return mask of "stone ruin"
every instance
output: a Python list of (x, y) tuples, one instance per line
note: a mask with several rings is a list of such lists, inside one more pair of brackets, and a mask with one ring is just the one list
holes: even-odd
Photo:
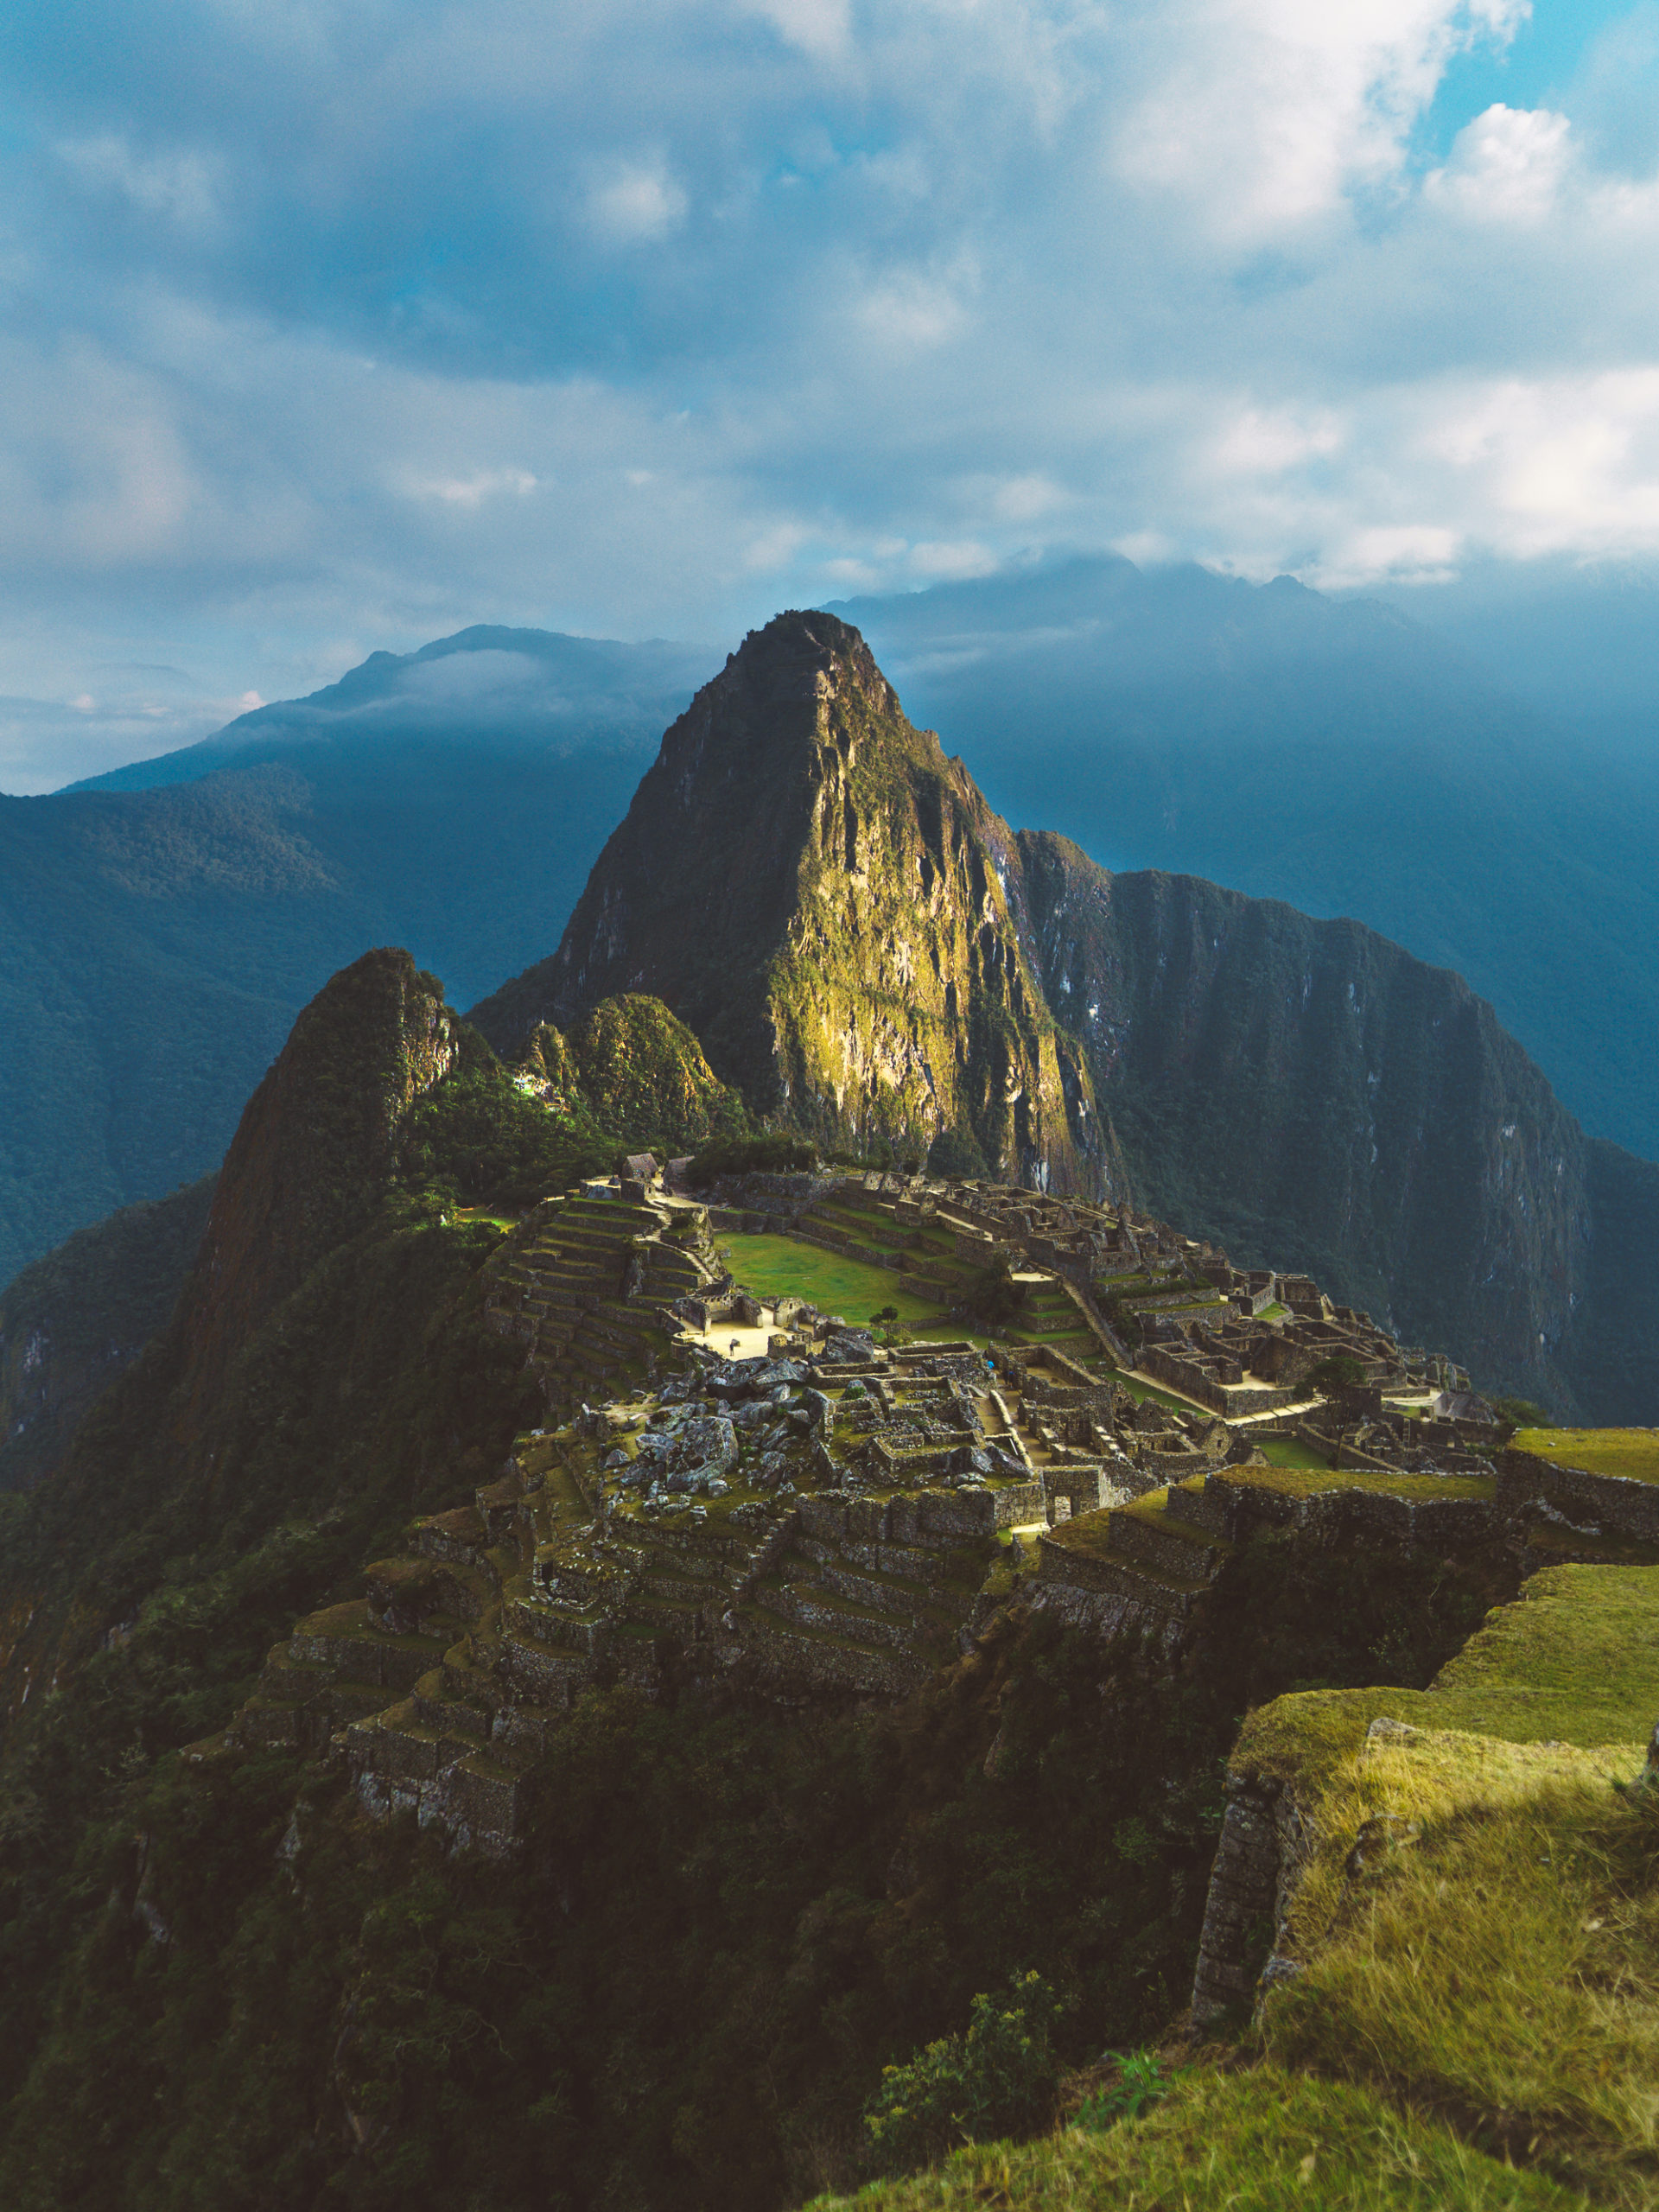
[[(744, 1692), (779, 1700), (900, 1698), (964, 1649), (1011, 1598), (1105, 1637), (1132, 1631), (1173, 1654), (1236, 1548), (1270, 1525), (1319, 1545), (1457, 1548), (1504, 1540), (1548, 1556), (1593, 1556), (1598, 1542), (1659, 1540), (1653, 1490), (1631, 1503), (1597, 1479), (1519, 1464), (1450, 1363), (1402, 1349), (1364, 1316), (1331, 1304), (1301, 1277), (1241, 1275), (1221, 1254), (1143, 1217), (1019, 1192), (872, 1178), (819, 1179), (786, 1226), (804, 1242), (862, 1252), (946, 1304), (996, 1254), (1033, 1276), (1064, 1338), (975, 1344), (962, 1332), (888, 1345), (799, 1300), (748, 1301), (713, 1247), (711, 1211), (631, 1176), (543, 1204), (489, 1263), (489, 1316), (541, 1382), (548, 1413), (468, 1505), (416, 1524), (404, 1554), (371, 1568), (364, 1597), (309, 1618), (275, 1652), (228, 1742), (302, 1744), (344, 1760), (371, 1810), (408, 1810), (465, 1843), (511, 1850), (553, 1719), (590, 1683)], [(1136, 1375), (1095, 1296), (1114, 1276), (1138, 1286), (1146, 1347)], [(728, 1359), (687, 1332), (742, 1311), (769, 1329), (764, 1356)], [(1335, 1351), (1356, 1361), (1365, 1381), (1311, 1404), (1296, 1397), (1300, 1380)], [(1264, 1446), (1280, 1436), (1324, 1459), (1327, 1471), (1269, 1465)]]

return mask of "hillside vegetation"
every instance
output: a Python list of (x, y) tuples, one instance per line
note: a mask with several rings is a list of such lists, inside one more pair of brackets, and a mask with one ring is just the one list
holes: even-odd
[[(489, 1862), (405, 1820), (371, 1818), (335, 1758), (218, 1738), (296, 1619), (351, 1596), (411, 1516), (461, 1506), (538, 1414), (518, 1347), (485, 1325), (483, 1273), (501, 1232), (455, 1208), (491, 1122), (509, 1163), (526, 1111), (567, 1147), (539, 1164), (554, 1184), (582, 1171), (582, 1144), (495, 1065), (405, 954), (359, 961), (312, 1006), (246, 1114), (221, 1174), (200, 1262), (169, 1328), (93, 1409), (61, 1467), (0, 1522), (0, 2191), (18, 2208), (423, 2207), (505, 2212), (530, 2202), (770, 2209), (870, 2173), (863, 2110), (888, 2065), (961, 2027), (976, 1994), (1036, 1972), (1059, 1998), (1056, 2055), (1071, 2067), (1158, 2036), (1186, 1999), (1223, 1805), (1222, 1770), (1243, 1715), (1307, 1681), (1426, 1686), (1517, 1578), (1515, 1560), (1492, 1547), (1454, 1559), (1297, 1549), (1271, 1533), (1238, 1549), (1184, 1664), (1009, 1609), (911, 1700), (874, 1710), (594, 1688), (550, 1721), (524, 1853)], [(1362, 2094), (1325, 2092), (1324, 2113), (1363, 2112), (1393, 2158), (1447, 2181), (1484, 2166)]]
[(987, 2200), (1062, 2205), (1082, 2196), (1147, 2207), (1178, 2202), (1201, 2212), (1299, 2201), (1334, 2208), (1650, 2205), (1659, 2191), (1659, 1980), (1652, 1965), (1659, 1910), (1659, 1789), (1632, 1789), (1659, 1702), (1659, 1569), (1580, 1566), (1540, 1573), (1443, 1669), (1427, 1691), (1331, 1690), (1280, 1698), (1249, 1715), (1229, 1762), (1236, 1790), (1293, 1805), (1307, 1841), (1287, 1885), (1289, 1915), (1274, 1939), (1283, 1963), (1255, 2024), (1230, 2049), (1166, 2047), (1167, 2095), (1145, 2115), (1112, 2121), (1109, 2065), (1078, 2078), (1069, 2128), (1026, 2146), (974, 2147), (921, 2177), (873, 2186), (854, 2199), (864, 2212), (922, 2212)]

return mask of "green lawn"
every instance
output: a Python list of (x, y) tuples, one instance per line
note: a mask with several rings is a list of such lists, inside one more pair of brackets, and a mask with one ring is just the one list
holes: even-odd
[(1516, 1446), (1553, 1462), (1596, 1473), (1659, 1484), (1659, 1430), (1645, 1427), (1616, 1428), (1551, 1428), (1519, 1429), (1512, 1440)]
[(720, 1240), (738, 1283), (767, 1301), (791, 1294), (856, 1325), (866, 1325), (872, 1313), (889, 1305), (897, 1307), (901, 1321), (938, 1333), (946, 1325), (942, 1308), (903, 1287), (904, 1280), (897, 1273), (842, 1256), (787, 1236), (735, 1233)]
[(1298, 1439), (1293, 1437), (1261, 1435), (1254, 1439), (1271, 1465), (1281, 1468), (1312, 1470), (1328, 1470), (1330, 1460)]

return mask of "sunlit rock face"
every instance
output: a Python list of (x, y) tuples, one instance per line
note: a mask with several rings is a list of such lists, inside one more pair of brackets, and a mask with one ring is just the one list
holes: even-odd
[(993, 1168), (1054, 1189), (1104, 1190), (1112, 1173), (1084, 1067), (1052, 1017), (1032, 974), (1016, 841), (934, 735), (913, 729), (860, 635), (831, 615), (787, 613), (751, 636), (665, 735), (659, 756), (601, 856), (556, 952), (474, 1011), (498, 1048), (515, 1051), (539, 1020), (567, 1024), (602, 1000), (627, 991), (655, 994), (698, 1034), (717, 1075), (740, 1086), (758, 1112), (780, 1115), (830, 1142), (884, 1137), (924, 1147), (942, 1128), (970, 1128)]

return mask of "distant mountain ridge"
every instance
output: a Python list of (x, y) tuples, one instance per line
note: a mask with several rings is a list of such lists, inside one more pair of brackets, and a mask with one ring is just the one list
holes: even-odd
[(1008, 830), (933, 737), (912, 728), (860, 633), (832, 614), (795, 613), (752, 635), (675, 726), (598, 862), (556, 952), (471, 1010), (499, 1051), (518, 1051), (537, 1020), (565, 1020), (620, 988), (652, 992), (699, 1033), (715, 1073), (742, 1089), (752, 1107), (825, 1138), (924, 1146), (943, 1128), (968, 1128), (996, 1173), (1137, 1200), (1196, 1232), (1220, 1236), (1242, 1263), (1295, 1262), (1414, 1342), (1446, 1343), (1489, 1382), (1627, 1421), (1659, 1411), (1659, 1363), (1647, 1274), (1602, 1261), (1645, 1207), (1659, 1230), (1659, 1170), (1586, 1139), (1540, 1072), (1467, 985), (1351, 921), (1319, 922), (1188, 876), (1107, 874), (1066, 839)]
[(378, 655), (313, 698), (262, 708), (202, 744), (44, 798), (0, 798), (0, 1285), (67, 1236), (128, 1204), (157, 1197), (217, 1167), (246, 1097), (276, 1054), (299, 1008), (366, 944), (404, 942), (462, 999), (480, 994), (561, 928), (593, 859), (668, 722), (716, 655), (480, 627), (406, 656)]

